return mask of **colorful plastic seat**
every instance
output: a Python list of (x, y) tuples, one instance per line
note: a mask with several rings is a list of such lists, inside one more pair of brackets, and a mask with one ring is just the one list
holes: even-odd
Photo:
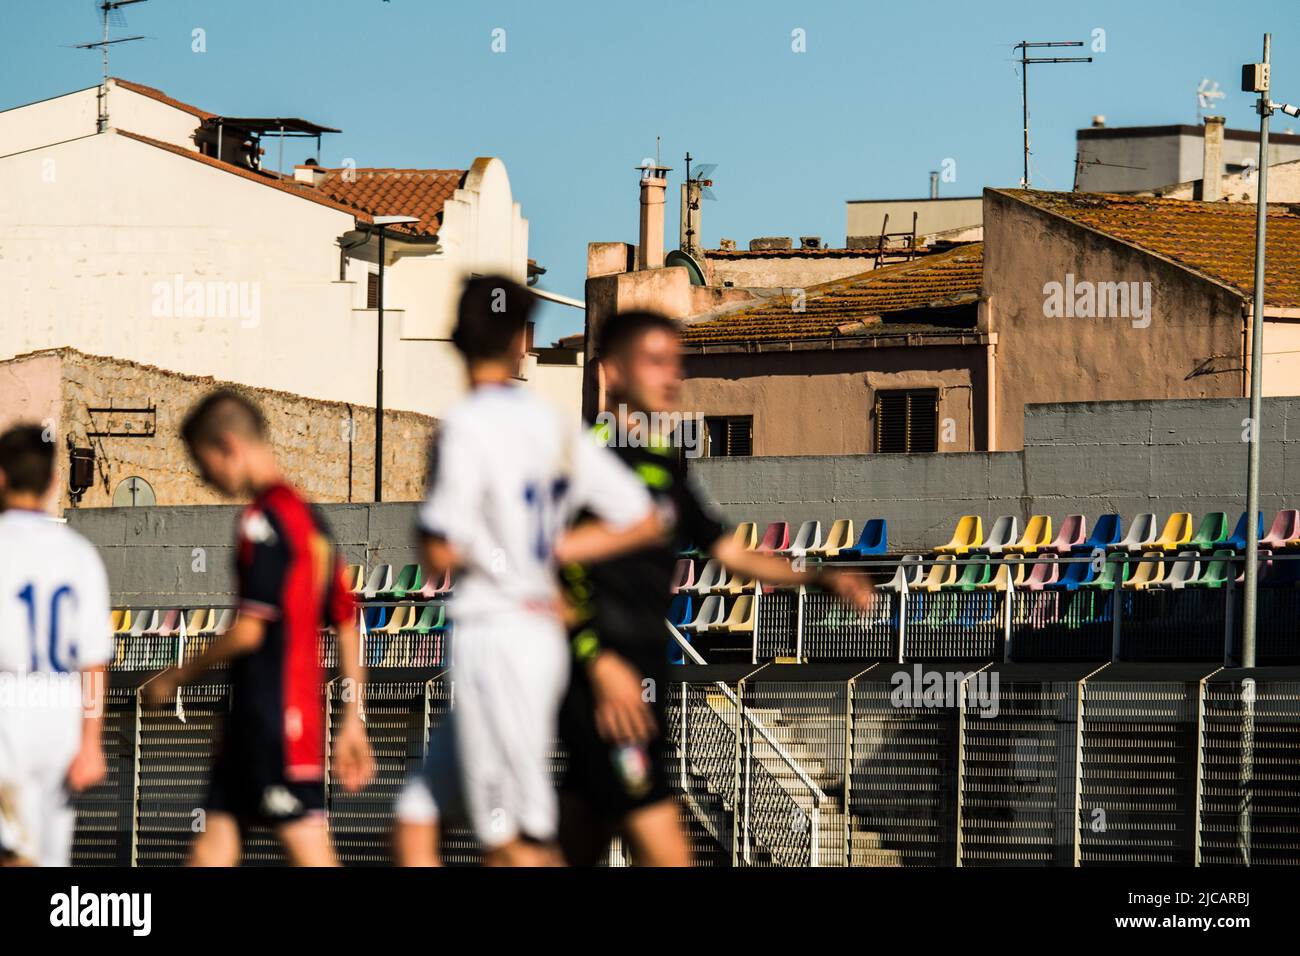
[(1114, 547), (1133, 553), (1143, 551), (1150, 547), (1156, 539), (1157, 532), (1155, 515), (1151, 513), (1143, 513), (1135, 516), (1125, 536)]
[[(1197, 550), (1212, 550), (1223, 545), (1228, 537), (1228, 518), (1225, 512), (1207, 512), (1188, 543), (1186, 547)], [(1243, 531), (1245, 530), (1243, 513)]]
[(1074, 591), (1091, 583), (1097, 576), (1096, 566), (1092, 560), (1076, 560), (1064, 563), (1064, 569), (1055, 581), (1048, 587), (1055, 589)]
[(1071, 549), (1072, 552), (1084, 551), (1091, 552), (1098, 550), (1107, 551), (1112, 549), (1119, 548), (1123, 531), (1122, 526), (1122, 516), (1117, 513), (1108, 513), (1100, 516), (1094, 524), (1093, 529), (1085, 541)]
[(745, 594), (736, 598), (732, 604), (729, 612), (724, 619), (709, 629), (715, 632), (720, 631), (728, 633), (752, 633), (755, 619), (755, 608), (753, 595)]
[(1123, 583), (1122, 588), (1133, 590), (1144, 590), (1160, 583), (1164, 576), (1164, 563), (1160, 560), (1163, 556), (1161, 551), (1147, 551), (1137, 563), (1131, 576)]
[[(1193, 580), (1186, 582), (1185, 586), (1191, 588), (1220, 588), (1226, 586), (1231, 577), (1232, 571), (1232, 560), (1235, 555), (1235, 551), (1229, 548), (1215, 550), (1200, 577)], [(1262, 514), (1260, 520), (1262, 525)]]
[(822, 543), (822, 531), (821, 522), (817, 520), (808, 520), (801, 524), (788, 550), (792, 556), (798, 556), (812, 552), (821, 547)]
[(1167, 570), (1162, 579), (1151, 586), (1155, 587), (1171, 589), (1182, 589), (1198, 578), (1200, 569), (1199, 552), (1192, 550), (1186, 550), (1179, 553), (1178, 558)]
[(417, 595), (424, 586), (424, 575), (421, 565), (412, 563), (403, 566), (396, 576), (393, 584), (387, 594), (394, 599), (398, 600)]
[(1007, 547), (1006, 551), (1025, 553), (1035, 552), (1048, 547), (1051, 543), (1052, 535), (1052, 524), (1050, 516), (1044, 515), (1031, 515), (1019, 539)]
[(842, 549), (837, 556), (840, 560), (859, 560), (887, 553), (888, 545), (887, 520), (882, 518), (872, 518), (865, 522), (856, 543), (850, 547)]
[(393, 583), (393, 570), (391, 564), (380, 564), (372, 572), (363, 591), (364, 597), (368, 600), (389, 592)]
[(735, 541), (747, 550), (756, 550), (758, 543), (758, 538), (757, 525), (751, 521), (745, 521), (736, 526), (733, 535)]
[(727, 571), (719, 560), (710, 558), (704, 565), (692, 585), (680, 589), (683, 591), (700, 595), (707, 595), (724, 584), (727, 578)]
[(757, 549), (762, 553), (777, 554), (785, 553), (789, 547), (789, 540), (790, 531), (788, 522), (778, 521), (769, 524), (765, 529)]
[(936, 553), (943, 554), (962, 554), (983, 543), (983, 531), (981, 518), (976, 515), (964, 515), (959, 520), (951, 539), (946, 543), (936, 548)]
[(707, 631), (716, 623), (722, 623), (725, 619), (725, 605), (723, 597), (719, 595), (708, 595), (701, 603), (695, 616), (685, 627), (690, 630), (697, 632)]
[[(1072, 514), (1066, 516), (1060, 527), (1056, 537), (1048, 546), (1049, 550), (1053, 550), (1060, 554), (1068, 554), (1076, 547), (1085, 544), (1087, 537), (1087, 518), (1081, 514)], [(1110, 542), (1101, 547), (1109, 546)], [(1117, 520), (1119, 515), (1114, 515)]]
[(838, 519), (833, 522), (825, 539), (819, 548), (810, 549), (808, 554), (828, 559), (836, 557), (840, 551), (851, 546), (855, 539), (855, 529), (852, 519)]
[(951, 586), (954, 590), (972, 591), (989, 582), (993, 576), (993, 567), (988, 554), (980, 553), (969, 556), (960, 576)]
[(916, 585), (916, 590), (936, 593), (946, 586), (950, 586), (957, 581), (958, 569), (956, 556), (951, 554), (938, 555), (936, 562), (930, 565), (926, 577)]
[(344, 572), (344, 581), (350, 593), (357, 594), (361, 592), (364, 587), (365, 581), (365, 570), (364, 565), (358, 564), (353, 564), (345, 567)]
[[(1240, 552), (1245, 550), (1247, 545), (1247, 535), (1248, 529), (1246, 512), (1242, 512), (1232, 533), (1221, 543), (1221, 547), (1233, 549)], [(1263, 517), (1263, 511), (1257, 512), (1256, 533), (1257, 541), (1262, 541), (1264, 536)]]
[(1060, 572), (1060, 566), (1056, 554), (1051, 553), (1033, 558), (1033, 565), (1022, 586), (1026, 589), (1035, 591), (1044, 589), (1058, 580)]
[(1276, 516), (1269, 532), (1261, 542), (1261, 546), (1276, 550), (1288, 547), (1293, 547), (1300, 543), (1300, 512), (1295, 509), (1281, 509)]
[(887, 582), (879, 586), (879, 589), (889, 591), (902, 591), (905, 579), (908, 589), (915, 589), (922, 581), (925, 569), (920, 563), (923, 559), (921, 554), (908, 554), (901, 558), (892, 578)]
[(1111, 590), (1128, 579), (1132, 570), (1132, 564), (1127, 553), (1123, 552), (1116, 552), (1106, 556), (1095, 578), (1080, 586), (1088, 589)]
[(1168, 551), (1176, 551), (1182, 549), (1190, 542), (1192, 534), (1192, 515), (1188, 512), (1174, 512), (1168, 518), (1160, 534), (1150, 547)]
[(675, 564), (672, 581), (671, 591), (675, 594), (684, 589), (689, 589), (695, 582), (695, 562), (688, 558), (678, 558)]

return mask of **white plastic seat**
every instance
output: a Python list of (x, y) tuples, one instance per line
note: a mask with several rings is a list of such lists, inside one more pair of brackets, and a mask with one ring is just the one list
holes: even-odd
[(716, 559), (709, 559), (699, 573), (693, 585), (680, 589), (685, 592), (703, 595), (707, 595), (723, 586), (726, 580), (727, 573), (721, 562)]
[(822, 543), (822, 533), (821, 522), (817, 520), (808, 520), (801, 524), (789, 549), (785, 552), (793, 556), (804, 555), (821, 547)]
[(922, 582), (926, 569), (920, 564), (923, 555), (917, 554), (907, 554), (901, 558), (892, 578), (884, 584), (880, 585), (880, 589), (891, 591), (901, 591), (905, 578), (909, 589), (914, 589)]
[(1000, 554), (1007, 548), (1015, 544), (1018, 537), (1019, 528), (1018, 519), (1011, 515), (1002, 515), (995, 520), (983, 544), (976, 547), (972, 550), (988, 552), (990, 554)]
[(1155, 513), (1142, 513), (1135, 516), (1129, 527), (1128, 531), (1121, 541), (1114, 547), (1118, 550), (1125, 550), (1131, 553), (1140, 552), (1153, 543), (1158, 532)]
[(686, 629), (696, 632), (706, 631), (714, 625), (723, 623), (725, 619), (725, 603), (723, 597), (719, 595), (710, 595), (704, 599), (694, 619), (685, 625)]
[(363, 591), (365, 598), (372, 599), (378, 595), (391, 590), (393, 583), (393, 568), (391, 564), (380, 564), (372, 572)]

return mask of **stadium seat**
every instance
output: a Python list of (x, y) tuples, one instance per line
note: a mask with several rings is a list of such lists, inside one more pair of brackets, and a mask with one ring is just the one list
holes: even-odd
[(995, 566), (995, 570), (991, 578), (976, 586), (980, 590), (1009, 591), (1013, 586), (1018, 587), (1023, 583), (1025, 572), (1025, 563), (1024, 556), (1020, 554), (1007, 554)]
[(729, 575), (725, 582), (718, 587), (714, 588), (711, 593), (719, 593), (733, 596), (753, 592), (755, 585), (755, 579), (736, 572)]
[(368, 601), (379, 595), (389, 592), (393, 584), (393, 570), (391, 564), (379, 564), (371, 573), (370, 578), (362, 592)]
[[(1260, 549), (1257, 555), (1257, 578), (1261, 581), (1267, 578), (1272, 569), (1273, 562), (1272, 558), (1273, 552), (1267, 549)], [(1240, 584), (1244, 584), (1245, 580), (1245, 562), (1243, 561), (1241, 570), (1235, 579), (1235, 583)]]
[(131, 625), (131, 612), (127, 609), (113, 609), (111, 612), (111, 624), (113, 633), (118, 634), (128, 633)]
[(1164, 563), (1160, 560), (1163, 552), (1157, 551), (1146, 551), (1138, 562), (1131, 576), (1121, 586), (1126, 589), (1137, 590), (1148, 589), (1162, 580), (1164, 575)]
[(947, 543), (936, 548), (935, 551), (940, 554), (961, 554), (982, 543), (983, 539), (982, 519), (976, 515), (964, 515), (959, 520), (952, 537)]
[(397, 575), (389, 594), (395, 599), (400, 600), (418, 594), (424, 586), (424, 576), (421, 565), (413, 563), (405, 565)]
[(224, 608), (219, 611), (214, 627), (214, 633), (219, 635), (227, 632), (233, 624), (235, 619), (235, 608)]
[(1054, 589), (1073, 591), (1090, 584), (1098, 575), (1093, 560), (1081, 560), (1085, 556), (1079, 555), (1080, 560), (1064, 563), (1064, 569), (1059, 575), (1056, 581), (1047, 587)]
[[(1066, 516), (1060, 527), (1056, 537), (1047, 547), (1059, 554), (1068, 554), (1076, 547), (1084, 544), (1087, 537), (1087, 518), (1081, 514), (1072, 514)], [(1107, 543), (1101, 547), (1109, 546), (1113, 541)], [(1118, 515), (1113, 516), (1118, 520)]]
[(1295, 509), (1282, 509), (1277, 513), (1268, 533), (1260, 541), (1260, 546), (1274, 550), (1278, 550), (1291, 546), (1292, 542), (1300, 540), (1300, 512)]
[(1026, 524), (1020, 539), (1003, 549), (1007, 551), (1026, 553), (1036, 552), (1049, 546), (1052, 536), (1052, 524), (1050, 516), (1044, 515), (1032, 515)]
[(788, 522), (778, 521), (767, 525), (758, 546), (758, 550), (764, 553), (775, 554), (783, 554), (788, 550), (790, 542), (790, 531)]
[(952, 585), (953, 590), (972, 591), (989, 582), (993, 575), (993, 567), (988, 554), (971, 554), (959, 577)]
[(167, 637), (171, 636), (179, 630), (180, 610), (174, 608), (163, 611), (156, 632), (157, 636)]
[(741, 522), (735, 529), (733, 536), (735, 541), (747, 550), (755, 550), (758, 545), (758, 538), (757, 525), (753, 522)]
[(426, 577), (418, 594), (419, 599), (426, 600), (444, 597), (452, 592), (452, 579), (450, 567), (444, 571), (439, 579), (430, 578)]
[(1126, 535), (1115, 546), (1131, 553), (1140, 552), (1152, 545), (1156, 538), (1156, 519), (1154, 513), (1142, 513), (1135, 516)]
[(1100, 516), (1094, 524), (1091, 534), (1080, 544), (1074, 546), (1071, 551), (1086, 551), (1091, 552), (1097, 550), (1107, 551), (1121, 546), (1122, 526), (1122, 516), (1117, 513), (1108, 513)]
[(887, 553), (888, 546), (887, 541), (888, 535), (886, 519), (880, 518), (872, 518), (865, 522), (856, 543), (850, 547), (842, 549), (837, 556), (840, 560), (859, 560)]
[(821, 547), (822, 541), (822, 533), (821, 522), (817, 520), (808, 520), (801, 524), (795, 536), (789, 549), (789, 553), (793, 556), (805, 555)]
[(412, 604), (403, 604), (393, 608), (389, 619), (381, 629), (383, 633), (394, 634), (413, 628), (416, 618), (416, 607)]
[(709, 629), (714, 632), (739, 633), (752, 633), (754, 627), (755, 613), (754, 597), (749, 594), (743, 594), (735, 599), (726, 617)]
[(995, 519), (986, 538), (980, 545), (972, 547), (973, 551), (979, 551), (991, 554), (1000, 554), (1017, 540), (1019, 529), (1018, 517), (1010, 515), (1003, 515)]
[[(1188, 548), (1198, 550), (1212, 550), (1224, 544), (1228, 536), (1227, 524), (1228, 520), (1226, 512), (1208, 512), (1204, 517), (1187, 544)], [(1243, 520), (1242, 529), (1245, 530), (1243, 513)]]
[(1220, 588), (1225, 586), (1230, 579), (1232, 566), (1232, 559), (1236, 553), (1231, 549), (1226, 548), (1215, 550), (1203, 573), (1197, 579), (1186, 582), (1185, 586), (1191, 588)]
[(833, 522), (827, 535), (820, 547), (811, 549), (806, 553), (810, 555), (829, 559), (837, 556), (840, 551), (851, 546), (855, 539), (855, 529), (853, 519), (838, 519)]
[(880, 589), (897, 592), (903, 589), (905, 578), (908, 589), (914, 589), (920, 584), (924, 574), (924, 568), (920, 563), (923, 559), (921, 554), (908, 554), (901, 558), (892, 578), (884, 584), (880, 585)]
[(344, 579), (350, 593), (357, 594), (361, 592), (365, 583), (365, 570), (364, 565), (358, 564), (347, 565), (344, 571)]
[(928, 573), (924, 579), (915, 585), (915, 589), (932, 593), (936, 593), (946, 586), (950, 586), (957, 580), (958, 574), (957, 556), (950, 554), (944, 554), (938, 556), (935, 562), (929, 566)]
[(1116, 587), (1117, 582), (1122, 582), (1128, 579), (1132, 571), (1132, 564), (1126, 552), (1115, 552), (1106, 556), (1100, 570), (1093, 579), (1081, 586), (1089, 589), (1112, 590)]
[(184, 615), (184, 631), (187, 637), (193, 637), (200, 633), (206, 621), (207, 612), (203, 609), (192, 609)]
[(695, 617), (685, 626), (689, 630), (697, 632), (707, 631), (716, 623), (720, 623), (725, 620), (725, 605), (723, 597), (719, 595), (708, 595), (701, 603)]
[(1167, 551), (1179, 550), (1184, 547), (1190, 542), (1192, 533), (1192, 518), (1190, 512), (1174, 512), (1168, 518), (1158, 538), (1152, 542), (1151, 547)]
[(706, 595), (721, 587), (725, 582), (727, 573), (721, 562), (716, 559), (708, 559), (690, 587), (681, 588), (685, 592)]
[(364, 608), (363, 620), (364, 628), (368, 634), (383, 629), (389, 618), (390, 609), (386, 607), (377, 606)]
[(152, 609), (136, 609), (132, 611), (131, 619), (132, 623), (129, 632), (130, 636), (135, 637), (140, 637), (153, 623), (157, 612)]
[(675, 564), (671, 588), (673, 595), (685, 589), (690, 589), (695, 580), (695, 562), (688, 558), (678, 558)]
[[(1199, 552), (1194, 550), (1186, 550), (1179, 553), (1178, 557), (1161, 580), (1152, 584), (1152, 587), (1175, 589), (1181, 589), (1197, 579), (1200, 571)], [(1226, 524), (1226, 515), (1224, 522)]]
[(692, 597), (688, 594), (678, 594), (673, 597), (668, 610), (667, 620), (674, 626), (680, 629), (686, 626), (691, 620), (693, 605)]
[(1046, 554), (1033, 559), (1033, 564), (1024, 582), (1023, 587), (1029, 590), (1042, 590), (1058, 580), (1060, 571), (1057, 554)]
[[(1222, 547), (1233, 549), (1240, 552), (1245, 550), (1247, 545), (1247, 513), (1243, 511), (1232, 533), (1222, 543)], [(1263, 512), (1257, 512), (1256, 535), (1258, 541), (1264, 537)]]

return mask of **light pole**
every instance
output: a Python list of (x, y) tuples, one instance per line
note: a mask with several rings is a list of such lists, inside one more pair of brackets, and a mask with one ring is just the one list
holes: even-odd
[(378, 234), (377, 343), (375, 426), (374, 495), (374, 502), (382, 502), (383, 422), (383, 366), (384, 312), (386, 226), (419, 223), (419, 217), (394, 215), (372, 217)]
[(1262, 62), (1242, 65), (1242, 91), (1259, 93), (1256, 107), (1260, 120), (1254, 280), (1250, 374), (1250, 402), (1248, 462), (1246, 563), (1244, 582), (1243, 621), (1241, 665), (1252, 669), (1256, 663), (1256, 639), (1258, 576), (1258, 537), (1260, 442), (1262, 427), (1262, 387), (1264, 356), (1265, 259), (1269, 125), (1269, 118), (1276, 109), (1293, 116), (1300, 116), (1300, 107), (1272, 102), (1269, 96), (1271, 33), (1264, 35)]

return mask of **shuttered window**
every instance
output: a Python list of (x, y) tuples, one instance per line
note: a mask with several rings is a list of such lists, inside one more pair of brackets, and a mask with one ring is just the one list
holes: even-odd
[(379, 278), (378, 273), (368, 273), (367, 286), (367, 309), (378, 309), (379, 287)]
[(719, 457), (752, 456), (752, 440), (753, 416), (706, 416), (705, 421), (708, 436), (707, 453), (708, 457)]
[(937, 451), (937, 412), (938, 390), (877, 391), (875, 409), (875, 450), (879, 453), (925, 453)]

